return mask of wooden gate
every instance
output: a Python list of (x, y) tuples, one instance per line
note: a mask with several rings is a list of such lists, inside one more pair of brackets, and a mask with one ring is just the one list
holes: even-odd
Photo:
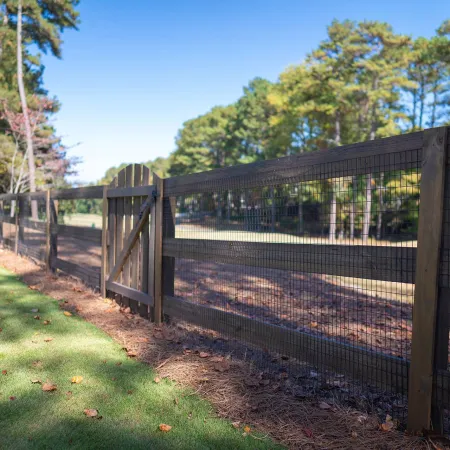
[(150, 172), (147, 167), (139, 164), (133, 164), (120, 171), (109, 187), (105, 187), (103, 196), (104, 200), (103, 218), (104, 228), (107, 232), (103, 234), (103, 257), (102, 266), (103, 280), (102, 291), (104, 295), (114, 299), (123, 306), (130, 307), (131, 311), (145, 317), (155, 318), (155, 262), (161, 260), (161, 251), (156, 244), (158, 233), (155, 226), (157, 211), (156, 207), (161, 198), (161, 188), (162, 184), (157, 176), (153, 176), (156, 185), (150, 183)]

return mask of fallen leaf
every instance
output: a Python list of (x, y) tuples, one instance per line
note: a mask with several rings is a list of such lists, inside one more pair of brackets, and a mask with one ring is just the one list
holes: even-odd
[(138, 338), (137, 337), (136, 342), (143, 343), (148, 343), (149, 341), (149, 339), (144, 337), (145, 338)]
[(42, 362), (39, 360), (32, 362), (32, 366), (35, 367), (41, 368), (42, 366)]
[(78, 384), (82, 382), (83, 378), (82, 376), (74, 376), (73, 378), (72, 376), (71, 383), (76, 384)]
[(354, 431), (351, 433), (352, 438), (357, 438), (358, 437), (358, 433)]
[(37, 379), (32, 379), (31, 382), (33, 384), (40, 384), (42, 383), (41, 380)]
[(31, 312), (35, 313), (39, 312), (39, 309), (38, 308), (34, 308), (30, 310), (32, 311)]
[(72, 290), (76, 292), (82, 292), (82, 289), (78, 287), (73, 287)]
[(11, 401), (13, 401), (17, 398), (14, 396), (10, 396), (9, 399)]
[(42, 323), (45, 325), (49, 325), (51, 322), (51, 320), (46, 320)]
[(206, 358), (210, 356), (210, 354), (206, 352), (200, 352), (199, 355), (200, 358)]
[(134, 392), (132, 390), (128, 390), (127, 393), (129, 395), (130, 395)]
[(68, 317), (73, 316), (71, 315), (73, 314), (68, 311), (64, 311), (64, 313), (63, 314)]
[(153, 381), (155, 382), (153, 383), (160, 383), (161, 379), (159, 377), (155, 377)]
[(28, 286), (29, 289), (32, 290), (38, 290), (38, 285), (32, 285)]
[(387, 415), (384, 423), (381, 424), (380, 427), (381, 430), (386, 432), (394, 430), (397, 426), (398, 425), (398, 421), (393, 421), (391, 416), (389, 415)]
[(314, 435), (311, 429), (309, 428), (304, 428), (303, 431), (306, 437), (307, 436), (309, 438), (314, 438)]
[(112, 377), (112, 381), (116, 381), (118, 379), (116, 377)]
[(222, 373), (230, 369), (230, 362), (227, 360), (225, 359), (221, 361), (214, 364), (214, 369), (217, 371)]
[(130, 357), (135, 357), (137, 356), (137, 352), (132, 350), (128, 350), (130, 351), (127, 351), (127, 356)]
[(72, 396), (72, 392), (71, 391), (67, 391), (66, 394), (69, 398), (70, 397)]
[(106, 310), (107, 313), (111, 313), (114, 312), (114, 309), (110, 308)]
[(85, 408), (84, 413), (87, 417), (96, 417), (98, 414), (98, 410), (94, 409), (86, 409)]
[(40, 320), (41, 317), (38, 315), (37, 315), (33, 317), (35, 318), (33, 319)]
[(232, 424), (233, 428), (238, 429), (240, 428), (240, 423), (238, 420), (237, 422), (233, 422)]
[(7, 370), (2, 370), (2, 375), (7, 375)]
[(47, 392), (54, 391), (58, 388), (57, 387), (56, 385), (49, 382), (43, 383), (42, 390)]
[(172, 426), (165, 424), (160, 424), (159, 426), (159, 430), (163, 432), (169, 432), (172, 428)]
[(118, 362), (117, 361), (116, 366), (120, 366), (122, 363), (123, 362)]
[(329, 404), (323, 401), (319, 403), (319, 408), (325, 410), (329, 409), (332, 407)]
[(250, 433), (251, 429), (249, 426), (245, 426), (243, 429), (245, 433)]
[(48, 338), (44, 338), (44, 342), (50, 342), (54, 339), (51, 337), (46, 337)]
[(219, 362), (223, 361), (224, 358), (219, 356), (214, 356), (216, 357), (213, 357), (209, 360), (212, 362)]
[(179, 404), (179, 402), (178, 398), (175, 398), (174, 400), (174, 404), (177, 405)]
[(316, 328), (318, 327), (318, 323), (314, 321), (310, 323), (310, 325), (312, 328)]

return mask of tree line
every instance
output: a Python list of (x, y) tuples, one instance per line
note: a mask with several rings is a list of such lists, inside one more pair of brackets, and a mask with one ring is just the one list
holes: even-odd
[[(420, 37), (416, 39), (395, 32), (389, 24), (373, 21), (356, 22), (335, 20), (327, 29), (327, 36), (300, 64), (292, 65), (282, 72), (276, 82), (256, 77), (243, 89), (243, 94), (235, 103), (225, 106), (216, 106), (206, 113), (185, 122), (175, 138), (176, 147), (164, 166), (162, 176), (174, 176), (262, 160), (332, 148), (337, 146), (415, 131), (450, 123), (450, 20), (443, 21), (431, 38)], [(399, 174), (377, 174), (329, 181), (321, 184), (305, 183), (296, 202), (296, 214), (300, 223), (303, 208), (319, 203), (326, 212), (330, 240), (344, 232), (352, 238), (357, 234), (367, 241), (372, 228), (377, 237), (381, 239), (384, 210), (391, 209), (411, 211), (400, 220), (414, 227), (417, 214), (419, 173), (412, 171)], [(400, 228), (398, 215), (391, 220), (391, 230)], [(385, 193), (398, 192), (395, 200)], [(242, 201), (230, 208), (238, 208)]]

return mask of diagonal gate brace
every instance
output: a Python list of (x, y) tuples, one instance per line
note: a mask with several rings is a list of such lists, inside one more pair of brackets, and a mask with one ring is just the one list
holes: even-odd
[(139, 215), (139, 220), (134, 227), (126, 241), (123, 249), (118, 257), (117, 261), (111, 272), (107, 282), (112, 282), (116, 281), (119, 275), (132, 251), (134, 246), (139, 238), (139, 234), (142, 230), (148, 220), (149, 215), (151, 206), (154, 199), (154, 195), (149, 195), (144, 203), (141, 208)]

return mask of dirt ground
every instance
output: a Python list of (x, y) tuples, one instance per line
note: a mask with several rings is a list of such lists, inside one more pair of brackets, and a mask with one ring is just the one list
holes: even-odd
[[(279, 379), (268, 379), (251, 364), (236, 360), (226, 354), (212, 353), (210, 348), (202, 345), (202, 339), (194, 339), (187, 330), (175, 324), (158, 327), (146, 320), (131, 314), (111, 301), (86, 288), (78, 281), (63, 275), (52, 275), (29, 260), (18, 256), (7, 250), (0, 250), (1, 265), (17, 274), (30, 286), (60, 301), (61, 307), (72, 311), (102, 329), (123, 345), (124, 349), (135, 351), (138, 359), (156, 368), (160, 377), (167, 377), (180, 385), (192, 387), (192, 391), (211, 401), (218, 415), (228, 418), (237, 426), (248, 425), (293, 449), (424, 449), (450, 448), (443, 442), (405, 435), (395, 429), (395, 423), (385, 422), (384, 427), (391, 431), (381, 431), (378, 418), (357, 410), (343, 407), (329, 400), (325, 402), (321, 398), (307, 399), (296, 397), (290, 387), (292, 380), (280, 374)], [(258, 442), (255, 436), (255, 449)]]

